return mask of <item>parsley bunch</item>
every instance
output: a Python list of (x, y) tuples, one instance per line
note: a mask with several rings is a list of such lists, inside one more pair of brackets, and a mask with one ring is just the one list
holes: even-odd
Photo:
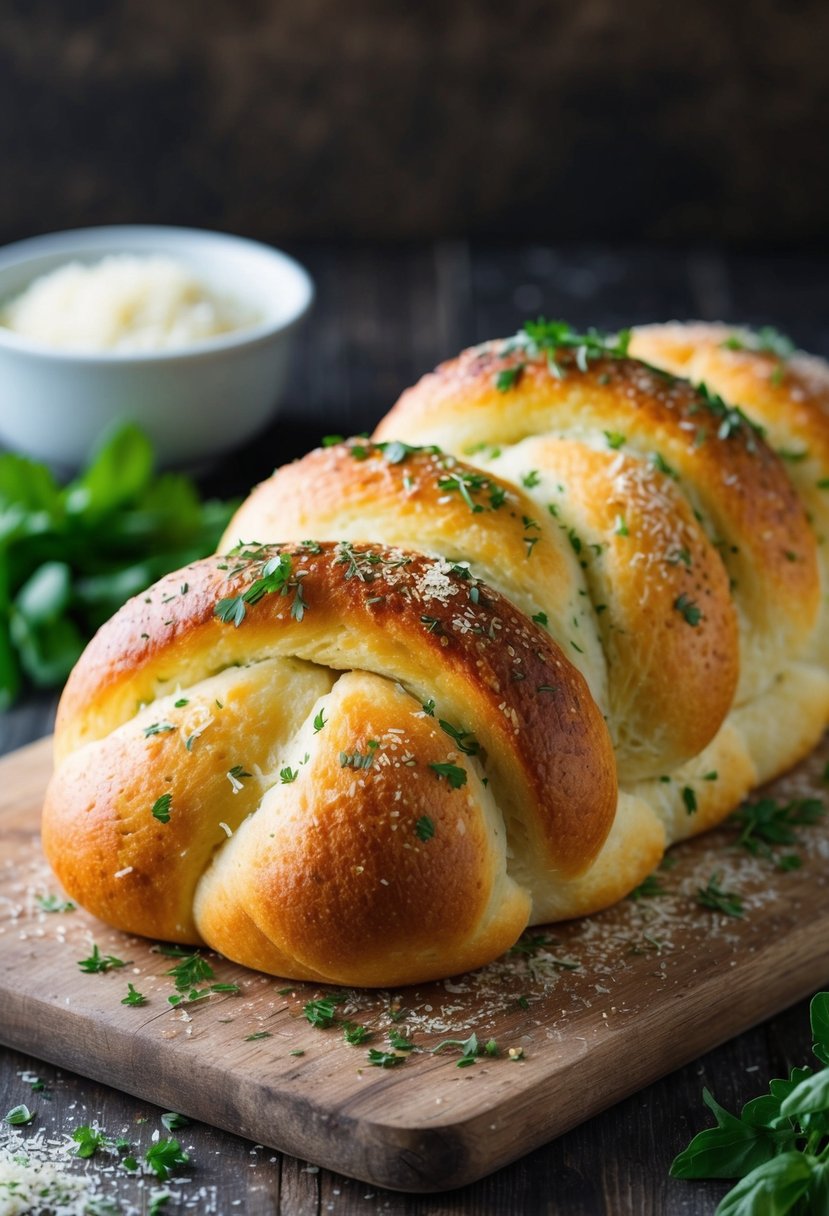
[(46, 465), (9, 452), (0, 455), (0, 710), (12, 706), (26, 680), (43, 688), (62, 684), (90, 636), (131, 596), (140, 592), (163, 575), (213, 551), (233, 511), (233, 503), (201, 502), (192, 480), (179, 474), (153, 474), (154, 455), (149, 440), (137, 427), (127, 424), (108, 437), (83, 473), (61, 489)]
[(809, 1010), (814, 1041), (813, 1052), (823, 1067), (814, 1072), (809, 1068), (794, 1068), (789, 1079), (771, 1080), (768, 1094), (749, 1101), (737, 1118), (720, 1106), (707, 1089), (703, 1093), (704, 1102), (716, 1117), (717, 1126), (698, 1133), (671, 1165), (671, 1175), (682, 1179), (703, 1178), (741, 1179), (717, 1207), (716, 1216), (761, 1216), (765, 1214), (801, 1216), (829, 1211), (829, 1019), (829, 991), (815, 995)]

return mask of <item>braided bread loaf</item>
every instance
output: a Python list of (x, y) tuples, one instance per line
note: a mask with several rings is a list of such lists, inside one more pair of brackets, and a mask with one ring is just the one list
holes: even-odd
[[(829, 676), (821, 619), (826, 575), (818, 537), (782, 463), (741, 411), (593, 336), (574, 344), (560, 327), (538, 327), (511, 341), (467, 351), (404, 394), (375, 437), (315, 451), (259, 486), (238, 512), (220, 548), (232, 555), (195, 564), (127, 604), (91, 643), (66, 685), (56, 730), (57, 765), (44, 812), (44, 846), (65, 888), (86, 907), (122, 929), (181, 942), (205, 942), (242, 963), (285, 976), (362, 985), (408, 984), (480, 965), (511, 945), (525, 925), (589, 912), (619, 899), (654, 868), (668, 844), (719, 822), (753, 786), (793, 763), (816, 743), (829, 719)], [(708, 356), (747, 378), (740, 402), (784, 448), (810, 443), (798, 486), (809, 506), (828, 470), (826, 397), (800, 393), (795, 359), (772, 385), (763, 354), (742, 345), (723, 354), (717, 330)], [(634, 334), (634, 346), (652, 362), (673, 366), (706, 341), (675, 327), (653, 327)], [(804, 408), (786, 431), (786, 392)]]

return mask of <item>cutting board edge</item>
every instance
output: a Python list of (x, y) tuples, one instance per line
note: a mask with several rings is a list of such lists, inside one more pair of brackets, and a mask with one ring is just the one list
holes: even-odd
[[(621, 1070), (608, 1067), (606, 1074), (614, 1083), (600, 1098), (569, 1109), (556, 1105), (554, 1119), (539, 1118), (548, 1105), (540, 1100), (553, 1074), (562, 1085), (583, 1066), (580, 1059), (543, 1067), (532, 1085), (507, 1097), (506, 1103), (488, 1103), (471, 1116), (453, 1122), (402, 1124), (349, 1112), (348, 1107), (332, 1113), (288, 1090), (266, 1090), (268, 1101), (263, 1108), (261, 1087), (249, 1078), (233, 1078), (242, 1100), (247, 1090), (262, 1122), (254, 1125), (242, 1115), (239, 1102), (229, 1102), (226, 1112), (216, 1104), (216, 1095), (226, 1089), (227, 1076), (218, 1065), (207, 1064), (204, 1091), (212, 1096), (208, 1104), (180, 1103), (173, 1073), (150, 1096), (147, 1088), (134, 1080), (148, 1074), (136, 1059), (146, 1049), (146, 1066), (158, 1041), (111, 1025), (103, 1039), (107, 1049), (91, 1061), (72, 1033), (72, 1022), (83, 1017), (44, 1001), (45, 1017), (32, 1017), (32, 997), (20, 998), (17, 1021), (23, 1033), (9, 1035), (0, 1027), (0, 1042), (129, 1093), (141, 1100), (170, 1108), (233, 1133), (377, 1186), (406, 1193), (435, 1193), (470, 1185), (649, 1085), (815, 991), (814, 961), (805, 958), (789, 973), (787, 986), (761, 1005), (753, 1000), (753, 1017), (734, 1015), (713, 1038), (710, 1033), (711, 1020), (689, 1018), (687, 1048), (668, 1067), (646, 1054), (637, 1062), (634, 1043), (627, 1039), (628, 1060), (636, 1061), (621, 1081)], [(720, 1003), (730, 1012), (741, 1009), (732, 994), (722, 995), (722, 973), (711, 973), (692, 994), (680, 991), (676, 998), (711, 1013)], [(509, 1140), (499, 1142), (489, 1131), (494, 1112), (502, 1119), (524, 1111), (532, 1115), (529, 1125)], [(609, 1065), (616, 1057), (615, 1030), (593, 1047)], [(287, 1105), (291, 1123), (276, 1137), (266, 1127), (272, 1111), (284, 1117)], [(174, 1055), (187, 1067), (187, 1046), (174, 1044)], [(500, 1151), (481, 1154), (479, 1144), (501, 1143)], [(650, 1036), (646, 1020), (637, 1037), (645, 1044)], [(352, 1159), (344, 1160), (343, 1149), (351, 1150), (359, 1149)], [(569, 1087), (583, 1097), (587, 1090), (577, 1085)], [(502, 1066), (529, 1068), (533, 1061), (522, 1064)]]

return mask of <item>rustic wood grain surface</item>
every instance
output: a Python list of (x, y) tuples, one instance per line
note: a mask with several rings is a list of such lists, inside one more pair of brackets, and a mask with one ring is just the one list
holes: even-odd
[[(512, 330), (526, 317), (540, 312), (599, 327), (679, 315), (774, 323), (804, 346), (829, 355), (828, 262), (806, 258), (748, 257), (728, 259), (706, 252), (535, 247), (474, 248), (457, 243), (382, 252), (317, 247), (296, 249), (318, 281), (318, 306), (304, 333), (283, 417), (267, 435), (214, 470), (205, 485), (216, 492), (243, 493), (249, 483), (316, 441), (321, 433), (358, 431), (370, 427), (407, 383), (464, 344)], [(461, 1190), (434, 1196), (407, 1196), (352, 1181), (198, 1123), (181, 1133), (192, 1158), (187, 1195), (204, 1188), (195, 1210), (228, 1214), (365, 1214), (548, 1213), (552, 1216), (635, 1213), (709, 1216), (726, 1187), (719, 1183), (679, 1183), (666, 1176), (671, 1158), (707, 1120), (699, 1097), (705, 1084), (731, 1109), (764, 1090), (767, 1079), (809, 1059), (808, 1004), (802, 1003), (714, 1051), (501, 1171)], [(58, 1134), (92, 1121), (147, 1143), (161, 1113), (151, 1105), (7, 1049), (0, 1053), (0, 1111), (33, 1097), (26, 1071), (43, 1079), (48, 1095), (37, 1102), (43, 1127)], [(0, 746), (6, 751), (49, 732), (56, 699), (33, 694), (0, 721)]]

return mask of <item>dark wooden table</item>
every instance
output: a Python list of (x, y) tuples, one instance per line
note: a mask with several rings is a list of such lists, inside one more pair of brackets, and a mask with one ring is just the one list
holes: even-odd
[[(693, 317), (774, 324), (806, 348), (829, 356), (829, 258), (745, 255), (725, 257), (713, 252), (516, 246), (477, 248), (457, 242), (389, 251), (313, 247), (295, 250), (317, 280), (317, 307), (303, 333), (282, 416), (264, 437), (228, 458), (205, 479), (206, 491), (235, 495), (330, 432), (354, 433), (370, 429), (408, 383), (466, 344), (514, 331), (525, 318), (542, 314), (604, 329), (654, 319)], [(318, 1169), (203, 1125), (192, 1125), (179, 1134), (192, 1157), (188, 1193), (206, 1187), (202, 1210), (230, 1215), (338, 1216), (548, 1213), (552, 1216), (667, 1216), (710, 1216), (726, 1185), (678, 1182), (668, 1178), (670, 1159), (709, 1118), (700, 1101), (703, 1085), (712, 1089), (721, 1103), (732, 1109), (765, 1090), (768, 1080), (810, 1060), (808, 1004), (804, 1001), (496, 1174), (464, 1190), (428, 1197), (398, 1195)], [(19, 1074), (28, 1069), (44, 1081), (51, 1098), (36, 1095), (41, 1125), (57, 1134), (95, 1120), (113, 1133), (157, 1123), (158, 1112), (147, 1104), (12, 1051), (0, 1049), (0, 1114), (22, 1101), (32, 1103), (32, 1089)], [(50, 731), (56, 698), (32, 695), (0, 719), (0, 751), (7, 751)]]

